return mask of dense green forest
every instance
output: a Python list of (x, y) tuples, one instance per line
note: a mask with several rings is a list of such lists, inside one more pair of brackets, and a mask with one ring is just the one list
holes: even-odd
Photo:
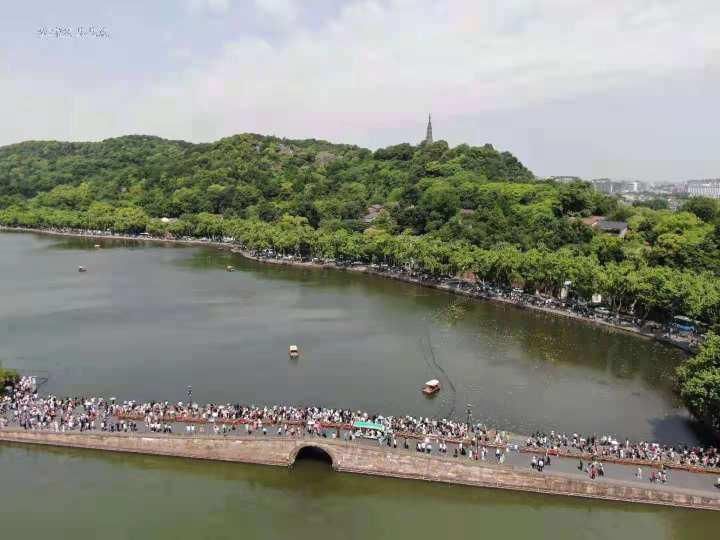
[[(0, 224), (11, 226), (97, 229), (134, 234), (145, 232), (160, 236), (233, 237), (249, 248), (348, 261), (361, 260), (413, 267), (417, 271), (446, 276), (473, 271), (477, 279), (556, 295), (565, 281), (572, 281), (571, 293), (582, 300), (600, 292), (611, 309), (662, 322), (682, 313), (717, 329), (720, 317), (720, 213), (716, 200), (691, 198), (679, 212), (669, 211), (661, 201), (635, 206), (620, 205), (616, 199), (598, 193), (587, 183), (560, 184), (539, 180), (510, 153), (496, 151), (491, 145), (450, 147), (443, 141), (418, 145), (402, 144), (374, 151), (315, 140), (289, 140), (244, 133), (204, 145), (144, 136), (127, 136), (93, 143), (27, 142), (0, 148)], [(679, 374), (682, 394), (699, 416), (718, 415), (719, 344), (713, 337), (702, 355)], [(585, 225), (581, 218), (595, 214), (629, 222), (629, 231), (623, 238), (599, 232)], [(364, 219), (374, 205), (374, 219)]]

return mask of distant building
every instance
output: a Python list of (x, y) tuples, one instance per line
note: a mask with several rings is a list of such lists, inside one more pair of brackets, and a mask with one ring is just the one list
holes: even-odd
[(656, 183), (658, 182), (647, 185), (645, 191), (654, 194), (669, 194), (673, 192), (673, 190), (676, 186), (670, 183)]
[(628, 229), (628, 225), (626, 222), (618, 221), (613, 221), (607, 220), (605, 216), (592, 215), (588, 217), (582, 218), (581, 222), (591, 228), (602, 232), (624, 237)]
[(605, 219), (605, 216), (600, 216), (595, 215), (584, 218), (581, 219), (582, 223), (592, 228), (595, 228), (599, 222)]
[(596, 227), (599, 231), (615, 235), (619, 237), (624, 237), (628, 230), (628, 226), (627, 222), (617, 221), (611, 221), (603, 219), (597, 222)]
[(620, 197), (623, 201), (631, 203), (638, 201), (646, 200), (645, 196), (642, 194), (631, 192), (629, 193), (623, 193)]
[(368, 225), (374, 222), (380, 214), (384, 209), (384, 206), (379, 204), (375, 204), (368, 207), (365, 214), (362, 219), (363, 222)]
[(607, 178), (600, 179), (594, 180), (593, 179), (592, 183), (596, 190), (604, 193), (611, 194), (617, 191), (615, 183), (611, 180)]
[(708, 179), (704, 180), (691, 180), (686, 182), (685, 185), (686, 193), (691, 197), (707, 197), (716, 199), (720, 199), (720, 179)]
[(668, 209), (674, 211), (676, 211), (684, 204), (685, 200), (674, 197), (669, 197), (667, 198), (668, 204)]
[(646, 190), (645, 183), (638, 181), (615, 181), (608, 178), (603, 178), (601, 179), (593, 180), (592, 183), (596, 190), (604, 193), (611, 194), (634, 193)]
[(425, 143), (428, 144), (434, 143), (433, 142), (432, 125), (431, 120), (431, 116), (429, 113), (428, 118), (428, 122), (426, 132)]
[(687, 187), (686, 183), (678, 183), (674, 184), (671, 184), (670, 192), (673, 194), (678, 195), (687, 195)]

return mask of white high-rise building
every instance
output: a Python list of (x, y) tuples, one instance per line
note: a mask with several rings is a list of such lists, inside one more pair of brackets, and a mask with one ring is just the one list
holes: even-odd
[(720, 199), (720, 179), (708, 179), (704, 180), (693, 180), (686, 182), (686, 189), (689, 196), (694, 197), (700, 197), (698, 196)]

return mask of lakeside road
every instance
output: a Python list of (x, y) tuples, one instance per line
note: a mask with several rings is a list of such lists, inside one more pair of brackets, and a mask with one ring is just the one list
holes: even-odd
[(163, 238), (71, 232), (32, 228), (0, 226), (0, 231), (13, 232), (26, 232), (52, 236), (106, 240), (116, 240), (171, 245), (210, 247), (228, 251), (259, 263), (310, 269), (327, 270), (327, 269), (365, 274), (376, 276), (443, 291), (456, 295), (482, 301), (487, 301), (512, 306), (518, 309), (527, 310), (543, 313), (630, 334), (641, 338), (655, 340), (678, 348), (688, 353), (694, 351), (687, 340), (668, 338), (660, 332), (651, 332), (638, 327), (617, 324), (600, 318), (588, 317), (570, 311), (544, 306), (522, 303), (498, 295), (478, 294), (445, 284), (431, 282), (395, 272), (386, 272), (377, 270), (368, 265), (348, 266), (290, 259), (280, 259), (257, 256), (234, 243), (195, 239), (167, 239)]

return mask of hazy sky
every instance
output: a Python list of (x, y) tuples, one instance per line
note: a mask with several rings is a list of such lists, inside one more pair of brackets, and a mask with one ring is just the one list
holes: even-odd
[[(435, 136), (452, 144), (491, 144), (514, 153), (538, 175), (571, 175), (662, 180), (720, 176), (720, 0), (430, 0), (130, 0), (114, 1), (5, 1), (0, 8), (0, 145), (30, 139), (95, 140), (133, 132), (194, 141), (209, 141), (240, 132), (255, 132), (295, 138), (320, 138), (374, 148), (400, 142), (419, 142), (424, 134), (427, 113), (432, 111)], [(110, 38), (40, 36), (39, 28), (104, 26)]]

